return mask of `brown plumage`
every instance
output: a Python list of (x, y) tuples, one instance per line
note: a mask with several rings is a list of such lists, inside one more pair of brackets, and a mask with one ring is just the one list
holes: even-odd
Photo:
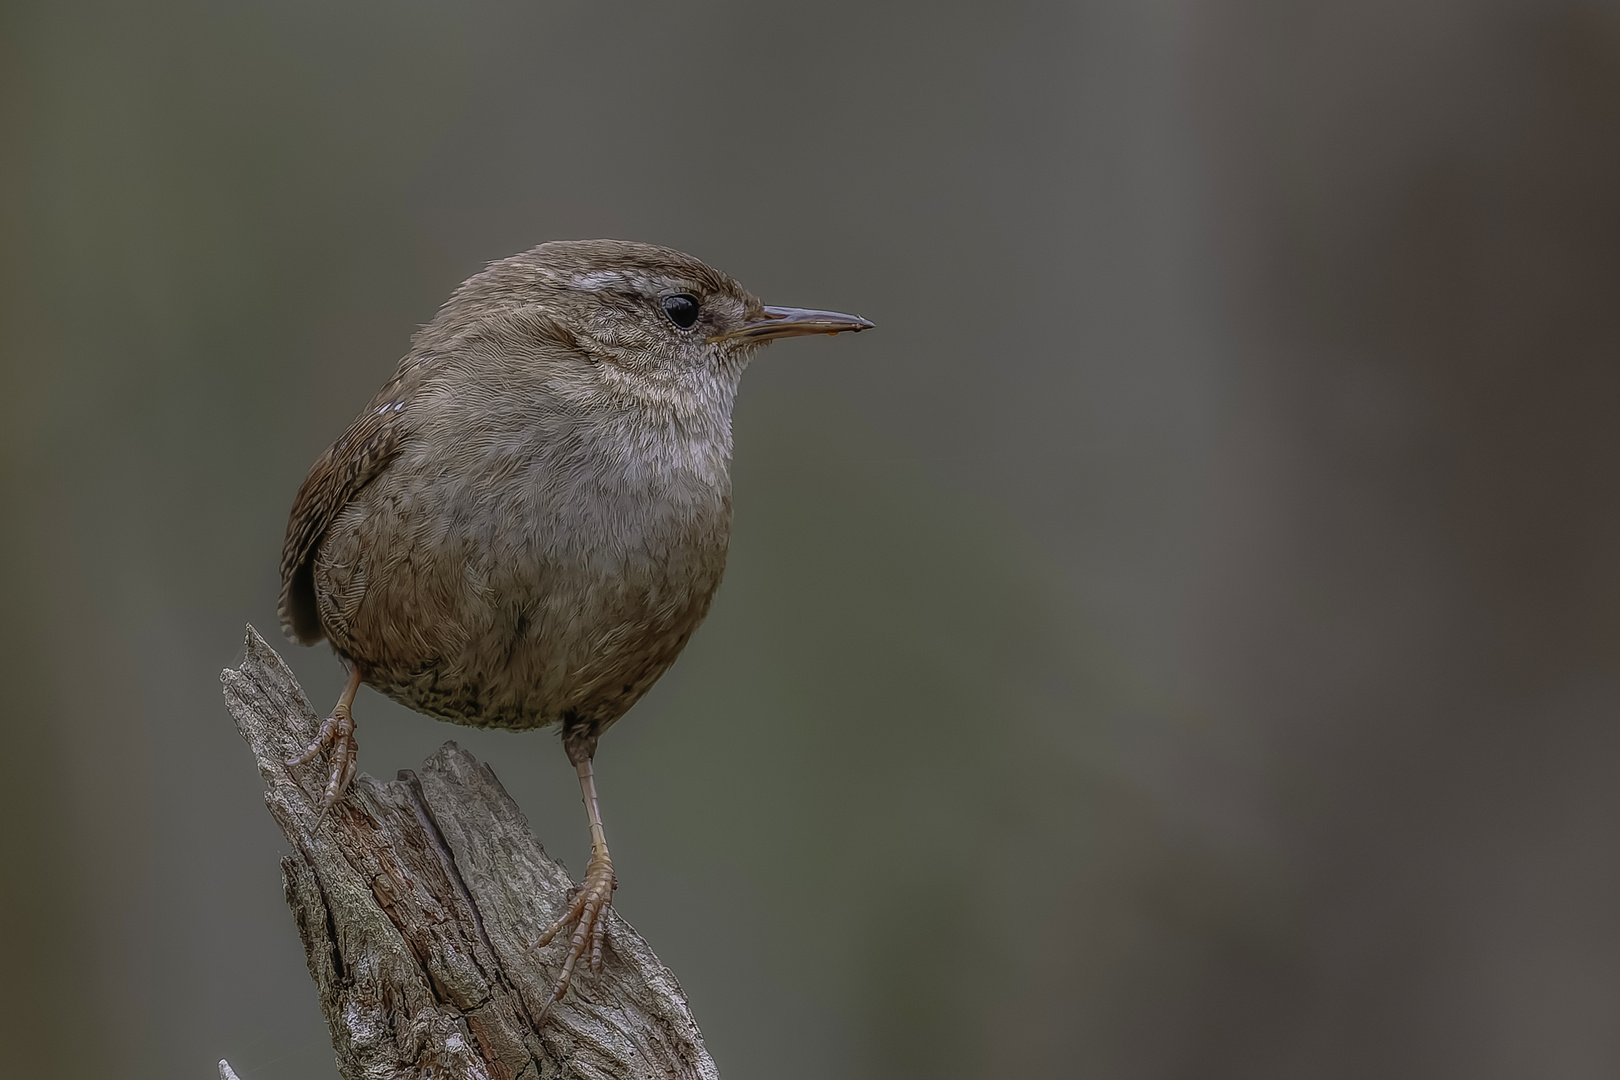
[(565, 748), (578, 770), (591, 823), (592, 859), (578, 900), (541, 939), (576, 926), (553, 1001), (561, 998), (578, 959), (600, 966), (603, 910), (615, 884), (596, 803), (591, 764), (598, 736), (636, 701), (676, 658), (706, 613), (724, 568), (730, 523), (731, 409), (740, 376), (755, 348), (774, 337), (864, 329), (872, 324), (841, 313), (765, 307), (731, 278), (678, 251), (641, 244), (604, 240), (550, 243), (493, 264), (463, 284), (419, 334), (393, 377), (312, 469), (295, 499), (283, 552), (280, 616), (286, 634), (305, 645), (326, 639), (351, 666), (350, 684), (301, 764), (332, 746), (327, 806), (339, 800), (356, 767), (350, 704), (360, 681), (417, 710), (458, 723), (523, 729), (560, 722)]

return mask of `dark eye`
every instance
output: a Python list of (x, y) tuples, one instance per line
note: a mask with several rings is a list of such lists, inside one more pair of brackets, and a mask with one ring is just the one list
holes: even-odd
[(689, 294), (680, 293), (663, 297), (661, 302), (664, 312), (675, 325), (682, 329), (690, 329), (698, 319), (700, 307), (698, 300)]

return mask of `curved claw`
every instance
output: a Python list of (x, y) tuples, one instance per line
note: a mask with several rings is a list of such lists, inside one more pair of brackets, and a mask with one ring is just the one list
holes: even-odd
[(574, 927), (562, 970), (552, 994), (542, 1009), (542, 1018), (563, 998), (570, 985), (577, 964), (584, 957), (592, 974), (600, 974), (606, 931), (606, 913), (617, 885), (610, 860), (605, 851), (591, 859), (583, 886), (576, 894), (568, 910), (544, 930), (536, 942), (536, 948), (544, 947), (552, 942), (560, 932), (570, 926)]

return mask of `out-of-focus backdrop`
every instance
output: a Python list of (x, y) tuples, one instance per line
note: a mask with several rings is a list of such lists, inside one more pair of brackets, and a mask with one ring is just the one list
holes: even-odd
[[(709, 621), (672, 673), (604, 740), (598, 762), (626, 915), (681, 978), (723, 1074), (732, 1077), (1614, 1077), (1620, 1065), (1620, 18), (1614, 4), (1429, 0), (763, 5), (152, 0), (7, 4), (0, 14), (0, 712), (0, 1032), (8, 1076), (206, 1078), (223, 1055), (249, 1080), (336, 1075), (276, 866), (281, 844), (215, 678), (238, 658), (245, 621), (274, 636), (278, 555), (289, 503), (308, 466), (391, 371), (414, 327), (483, 263), (554, 237), (614, 236), (669, 243), (730, 271), (769, 302), (856, 310), (879, 324), (869, 335), (776, 344), (748, 372), (737, 410), (732, 564)], [(574, 780), (553, 735), (470, 732), (418, 717), (364, 690), (357, 706), (363, 769), (388, 777), (453, 737), (493, 764), (547, 845), (579, 872), (587, 846)], [(286, 648), (318, 705), (341, 684), (329, 652)]]

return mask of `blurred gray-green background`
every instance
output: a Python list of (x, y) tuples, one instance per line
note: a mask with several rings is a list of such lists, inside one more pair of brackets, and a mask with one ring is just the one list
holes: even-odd
[[(7, 1076), (206, 1078), (223, 1055), (249, 1080), (336, 1075), (276, 866), (282, 846), (216, 684), (250, 621), (271, 636), (285, 511), (307, 467), (391, 371), (413, 328), (482, 263), (554, 237), (616, 236), (676, 245), (730, 271), (769, 302), (854, 310), (879, 323), (873, 334), (776, 344), (748, 372), (736, 414), (736, 528), (731, 567), (708, 623), (670, 676), (604, 739), (597, 766), (621, 884), (616, 903), (680, 977), (726, 1077), (1613, 1077), (1620, 1069), (1620, 21), (1614, 5), (1430, 0), (749, 5), (333, 0), (12, 3), (0, 10), (0, 716), (0, 1027)], [(551, 733), (505, 736), (438, 725), (363, 691), (357, 707), (363, 769), (387, 777), (454, 737), (493, 764), (550, 849), (580, 871), (587, 840), (571, 772)], [(328, 652), (286, 649), (318, 705), (341, 684)]]

